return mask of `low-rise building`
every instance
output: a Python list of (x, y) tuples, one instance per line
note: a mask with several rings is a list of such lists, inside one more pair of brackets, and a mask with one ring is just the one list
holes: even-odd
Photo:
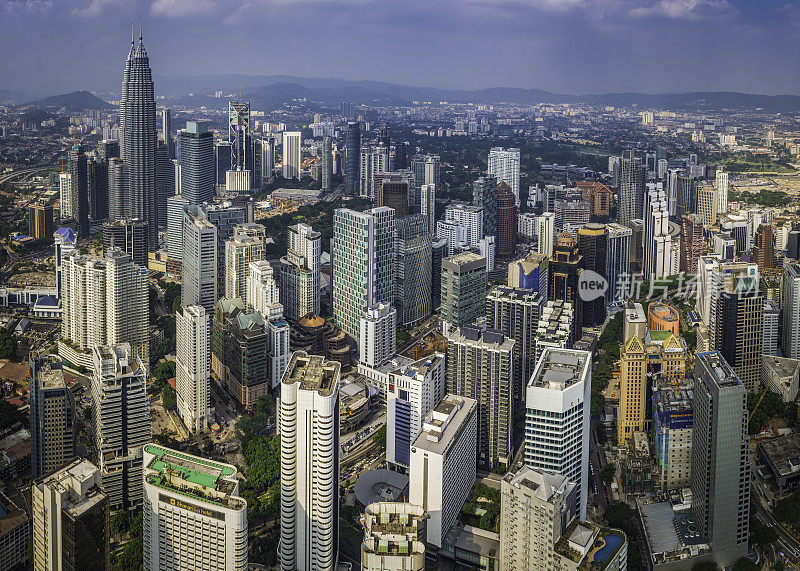
[(795, 489), (800, 481), (800, 433), (793, 433), (762, 441), (758, 443), (757, 448), (758, 459), (760, 464), (759, 469), (760, 474), (768, 481), (775, 492), (781, 496)]
[(762, 357), (762, 384), (764, 387), (769, 386), (771, 391), (780, 395), (784, 403), (794, 402), (798, 395), (798, 388), (800, 381), (800, 360), (785, 358), (764, 354)]
[(365, 532), (365, 536), (361, 546), (361, 567), (363, 571), (391, 571), (395, 570), (414, 571), (423, 571), (425, 566), (424, 523), (427, 515), (422, 507), (406, 503), (381, 502), (371, 504), (366, 508), (362, 521)]

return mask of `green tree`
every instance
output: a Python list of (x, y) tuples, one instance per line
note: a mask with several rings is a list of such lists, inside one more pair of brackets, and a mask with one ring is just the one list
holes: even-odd
[(174, 389), (167, 383), (162, 390), (162, 401), (163, 407), (167, 410), (175, 410), (177, 405), (176, 394)]
[(606, 485), (610, 485), (613, 481), (615, 476), (615, 466), (611, 464), (607, 464), (601, 471), (600, 474), (600, 478), (602, 482)]
[(384, 425), (376, 432), (373, 438), (376, 446), (380, 449), (385, 450), (386, 446), (387, 427)]
[(130, 513), (126, 510), (122, 509), (115, 512), (111, 518), (110, 529), (112, 535), (123, 535), (129, 531), (131, 523)]

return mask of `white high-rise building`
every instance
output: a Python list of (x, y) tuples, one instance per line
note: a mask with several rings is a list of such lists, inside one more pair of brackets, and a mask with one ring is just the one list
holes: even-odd
[(217, 228), (210, 221), (200, 214), (196, 208), (190, 207), (184, 210), (183, 227), (183, 248), (181, 302), (184, 305), (202, 305), (208, 313), (212, 313), (218, 298), (218, 239)]
[(247, 280), (246, 297), (242, 299), (249, 306), (263, 315), (267, 314), (272, 305), (280, 303), (279, 298), (280, 298), (279, 289), (274, 278), (274, 271), (271, 265), (265, 260), (258, 260), (249, 262)]
[(420, 212), (426, 218), (428, 232), (434, 236), (436, 227), (435, 210), (436, 184), (426, 184), (421, 186), (421, 207)]
[(720, 169), (716, 171), (717, 207), (717, 213), (721, 216), (727, 213), (728, 209), (729, 178), (729, 173), (723, 171)]
[(256, 223), (245, 223), (236, 226), (232, 237), (225, 241), (225, 297), (229, 299), (238, 298), (244, 300), (248, 299), (247, 285), (250, 263), (264, 259), (264, 244), (266, 236), (264, 226)]
[(348, 209), (337, 209), (334, 214), (331, 290), (332, 294), (333, 315), (337, 325), (353, 339), (360, 339), (360, 321), (366, 310), (381, 303), (390, 304), (394, 294), (394, 241), (395, 231), (394, 208), (378, 207), (365, 212), (358, 212)]
[(96, 345), (129, 343), (145, 365), (149, 366), (148, 270), (133, 263), (129, 255), (117, 249), (110, 249), (103, 258), (95, 258), (72, 252), (62, 259), (62, 338), (69, 341), (79, 349), (89, 351)]
[(677, 273), (677, 269), (672, 267), (672, 238), (669, 232), (669, 215), (666, 194), (663, 189), (662, 183), (648, 183), (645, 197), (644, 216), (643, 257), (644, 262), (643, 271), (647, 279), (660, 279)]
[(282, 170), (282, 174), (284, 179), (300, 178), (301, 174), (301, 132), (297, 132), (283, 131), (282, 158), (283, 163)]
[(239, 496), (237, 467), (149, 443), (143, 449), (145, 498), (143, 512), (143, 562), (145, 571), (200, 569), (218, 571), (245, 571), (248, 567), (248, 537), (247, 502)]
[(129, 343), (114, 345), (98, 345), (93, 348), (93, 366), (92, 386), (95, 447), (101, 479), (101, 489), (108, 497), (110, 510), (132, 509), (142, 504), (142, 447), (150, 441), (151, 433), (150, 403), (147, 391), (147, 375), (141, 359), (132, 352)]
[(321, 235), (308, 225), (300, 223), (289, 227), (287, 254), (281, 260), (281, 285), (280, 294), (286, 318), (295, 321), (310, 313), (320, 314), (320, 293)]
[(31, 455), (30, 453), (31, 476), (34, 480), (66, 465), (75, 457), (75, 429), (76, 407), (75, 398), (64, 377), (62, 358), (57, 355), (48, 354), (38, 355), (32, 352), (29, 358)]
[(210, 419), (210, 387), (211, 345), (210, 341), (211, 317), (201, 305), (184, 306), (176, 315), (176, 393), (178, 413), (187, 429), (191, 432), (196, 433), (208, 430)]
[(461, 204), (449, 205), (445, 210), (444, 220), (453, 222), (466, 228), (467, 245), (470, 247), (477, 246), (480, 240), (484, 238), (483, 229), (483, 210), (481, 207)]
[(586, 519), (589, 485), (589, 445), (591, 390), (591, 353), (587, 351), (553, 348), (547, 347), (542, 353), (526, 390), (526, 429), (524, 461), (526, 466), (539, 470), (563, 474), (577, 484), (579, 497), (579, 512), (581, 521)]
[[(632, 236), (632, 228), (615, 223), (609, 223), (605, 225), (608, 230), (606, 276), (609, 285), (605, 300), (610, 301), (617, 300), (617, 292), (618, 286), (623, 285), (630, 279), (630, 252)], [(625, 295), (622, 289), (620, 287), (620, 295)]]
[(389, 372), (386, 394), (387, 412), (386, 461), (394, 465), (408, 468), (410, 461), (410, 449), (422, 428), (423, 420), (445, 395), (445, 355), (441, 353), (433, 353), (427, 357), (399, 367)]
[(782, 289), (782, 305), (783, 317), (782, 340), (782, 354), (786, 357), (794, 359), (800, 359), (800, 264), (793, 262), (784, 267)]
[(340, 363), (299, 351), (294, 353), (281, 383), (281, 396), (279, 414), (281, 441), (281, 523), (279, 558), (282, 571), (334, 571), (337, 561), (339, 537), (339, 434), (340, 428), (339, 403)]
[(291, 356), (290, 349), (290, 327), (284, 316), (284, 307), (279, 301), (279, 291), (274, 279), (272, 268), (268, 262), (262, 261), (250, 262), (247, 283), (247, 305), (251, 307), (263, 317), (268, 337), (268, 352), (270, 364), (270, 374), (273, 389), (277, 387), (285, 371)]
[(360, 196), (372, 199), (377, 199), (376, 182), (376, 175), (390, 171), (385, 147), (382, 145), (372, 146), (368, 145), (361, 148), (360, 155), (359, 188)]
[(538, 238), (538, 253), (551, 257), (553, 254), (553, 249), (555, 242), (555, 214), (550, 212), (545, 212), (538, 218), (538, 230), (537, 234)]
[(64, 257), (75, 250), (76, 242), (77, 244), (78, 235), (76, 231), (70, 227), (61, 227), (53, 233), (55, 248), (55, 257), (56, 285), (58, 298), (61, 298), (62, 285), (63, 277), (62, 279), (63, 261)]
[(72, 191), (71, 173), (60, 173), (59, 178), (59, 195), (60, 199), (59, 216), (60, 218), (64, 219), (73, 217)]
[(488, 157), (488, 175), (493, 176), (497, 179), (498, 183), (502, 181), (509, 185), (515, 197), (516, 206), (519, 206), (520, 161), (520, 149), (516, 148), (503, 149), (503, 147), (495, 147), (490, 149)]
[(409, 503), (421, 506), (429, 515), (426, 525), (426, 542), (440, 548), (444, 539), (457, 517), (475, 482), (478, 421), (478, 405), (474, 399), (447, 394), (438, 405), (425, 416), (420, 434), (412, 443), (409, 473)]
[(436, 238), (447, 240), (447, 258), (464, 249), (467, 249), (469, 245), (469, 231), (468, 227), (451, 220), (438, 220), (436, 227)]
[(397, 312), (390, 304), (381, 303), (366, 310), (360, 321), (359, 354), (359, 361), (370, 367), (380, 367), (395, 355), (396, 345), (396, 332)]

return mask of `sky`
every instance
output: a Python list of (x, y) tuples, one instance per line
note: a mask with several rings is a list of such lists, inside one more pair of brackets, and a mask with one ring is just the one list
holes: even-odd
[(0, 88), (42, 95), (78, 90), (118, 90), (130, 40), (131, 22), (142, 22), (144, 40), (155, 76), (186, 76), (231, 73), (334, 77), (456, 89), (503, 87), (541, 88), (553, 92), (579, 94), (630, 91), (653, 93), (713, 90), (800, 95), (800, 0), (0, 0)]

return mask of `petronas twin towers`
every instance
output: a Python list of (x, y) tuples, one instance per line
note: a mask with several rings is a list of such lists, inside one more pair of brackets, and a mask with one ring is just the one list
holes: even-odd
[(148, 222), (148, 249), (153, 252), (158, 246), (157, 192), (156, 181), (156, 148), (157, 142), (156, 119), (156, 107), (154, 97), (154, 86), (148, 56), (143, 44), (141, 32), (137, 46), (132, 38), (129, 54), (125, 65), (120, 106), (121, 143), (120, 148), (125, 174), (123, 188), (119, 189), (120, 215), (129, 218), (138, 218)]

